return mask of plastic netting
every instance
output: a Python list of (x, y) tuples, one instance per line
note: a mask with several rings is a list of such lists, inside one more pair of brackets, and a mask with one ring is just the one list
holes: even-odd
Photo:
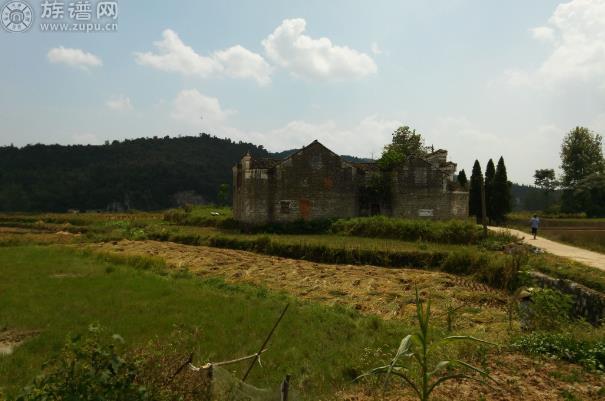
[[(269, 389), (262, 388), (258, 388), (246, 383), (235, 377), (228, 371), (220, 367), (212, 367), (211, 394), (211, 401), (282, 401), (282, 393), (281, 384)], [(287, 401), (298, 401), (299, 397), (289, 388)]]

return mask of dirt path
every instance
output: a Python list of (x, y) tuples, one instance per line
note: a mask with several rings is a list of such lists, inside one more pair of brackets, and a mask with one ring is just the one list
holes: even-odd
[(568, 258), (595, 268), (605, 271), (605, 254), (602, 254), (595, 252), (549, 240), (539, 235), (535, 241), (531, 234), (518, 230), (501, 227), (490, 227), (491, 230), (503, 232), (508, 232), (521, 238), (523, 238), (524, 243), (534, 246), (557, 256)]

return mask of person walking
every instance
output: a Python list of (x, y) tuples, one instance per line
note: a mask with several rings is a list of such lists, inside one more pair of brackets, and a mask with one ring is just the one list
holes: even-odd
[(533, 237), (534, 241), (536, 238), (538, 229), (540, 224), (540, 220), (538, 216), (536, 215), (535, 215), (531, 218), (530, 222), (531, 226), (531, 230)]

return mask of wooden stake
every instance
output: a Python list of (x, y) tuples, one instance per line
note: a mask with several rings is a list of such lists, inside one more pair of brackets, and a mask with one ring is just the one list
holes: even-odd
[(277, 327), (284, 316), (289, 307), (289, 304), (287, 304), (271, 330), (257, 353), (256, 353), (254, 358), (243, 378), (241, 382), (245, 382), (249, 374), (256, 363), (259, 357), (261, 352), (265, 349), (265, 347), (274, 333)]
[(286, 375), (281, 385), (281, 401), (288, 401), (289, 383), (290, 379), (290, 375)]

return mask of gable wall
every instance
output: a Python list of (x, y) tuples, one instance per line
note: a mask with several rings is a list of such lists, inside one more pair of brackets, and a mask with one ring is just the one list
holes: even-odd
[(352, 217), (357, 215), (357, 186), (355, 182), (355, 169), (336, 155), (318, 143), (314, 143), (291, 157), (276, 167), (273, 177), (269, 213), (274, 221), (292, 221), (300, 219), (309, 220), (339, 217)]

